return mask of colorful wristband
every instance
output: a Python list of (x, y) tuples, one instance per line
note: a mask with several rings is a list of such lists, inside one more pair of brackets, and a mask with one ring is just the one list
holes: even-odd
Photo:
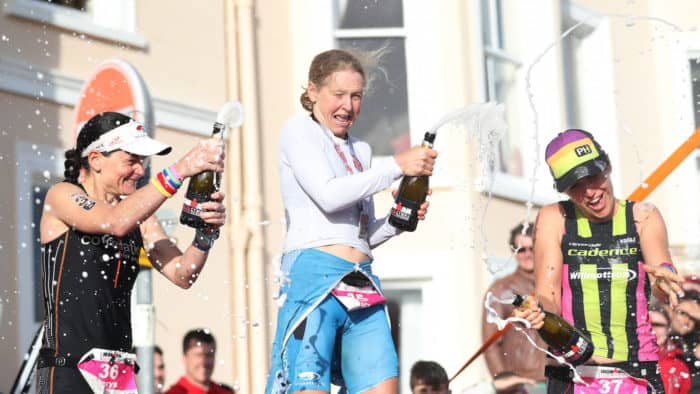
[(159, 172), (156, 176), (161, 185), (166, 191), (172, 195), (176, 194), (178, 189), (178, 188), (174, 187), (169, 183), (166, 181), (165, 176), (163, 172)]
[(675, 274), (677, 274), (677, 271), (675, 267), (671, 263), (667, 262), (663, 262), (658, 265), (669, 270)]
[(173, 194), (168, 193), (157, 178), (158, 177), (153, 177), (150, 182), (164, 197), (168, 198), (172, 197)]
[(169, 168), (164, 168), (163, 173), (165, 176), (165, 178), (168, 182), (172, 186), (177, 189), (182, 185), (182, 182), (174, 176)]
[(171, 174), (181, 183), (185, 180), (184, 179), (177, 171), (174, 164), (168, 167), (168, 168)]

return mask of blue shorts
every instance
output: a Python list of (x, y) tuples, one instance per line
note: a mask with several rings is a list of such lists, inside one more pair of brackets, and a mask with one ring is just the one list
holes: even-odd
[(398, 376), (398, 361), (392, 338), (387, 314), (383, 304), (349, 312), (329, 291), (346, 274), (359, 269), (372, 279), (379, 289), (379, 280), (371, 273), (371, 261), (356, 264), (327, 253), (313, 249), (288, 252), (282, 259), (282, 271), (288, 275), (288, 280), (283, 280), (280, 295), (286, 298), (278, 314), (277, 330), (272, 350), (271, 368), (265, 393), (291, 393), (301, 390), (315, 390), (330, 391), (331, 383), (345, 387), (350, 394), (367, 390), (388, 379)]
[(286, 347), (286, 358), (290, 393), (301, 390), (317, 390), (330, 391), (331, 375), (342, 375), (342, 381), (334, 379), (332, 383), (345, 386), (349, 393), (356, 393), (367, 390), (388, 379), (398, 376), (398, 362), (384, 306), (383, 304), (349, 312), (334, 296), (329, 295), (305, 320), (294, 332)]

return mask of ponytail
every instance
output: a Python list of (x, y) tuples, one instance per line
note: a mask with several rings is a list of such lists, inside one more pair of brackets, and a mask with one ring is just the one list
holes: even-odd
[(303, 108), (309, 112), (313, 112), (313, 104), (314, 104), (311, 100), (307, 92), (305, 91), (301, 94), (300, 98), (300, 102)]
[(78, 180), (80, 173), (80, 168), (83, 167), (87, 168), (87, 164), (86, 160), (81, 160), (80, 153), (75, 149), (70, 149), (65, 152), (64, 171), (64, 175), (65, 181), (73, 184), (78, 185)]

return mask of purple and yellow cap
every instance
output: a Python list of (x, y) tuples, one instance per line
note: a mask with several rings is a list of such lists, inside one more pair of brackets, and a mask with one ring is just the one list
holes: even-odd
[(588, 176), (596, 175), (602, 172), (608, 167), (609, 163), (607, 155), (602, 149), (591, 134), (583, 130), (575, 129), (569, 129), (557, 135), (547, 146), (545, 152), (545, 158), (555, 182), (557, 191), (564, 192), (582, 178)]

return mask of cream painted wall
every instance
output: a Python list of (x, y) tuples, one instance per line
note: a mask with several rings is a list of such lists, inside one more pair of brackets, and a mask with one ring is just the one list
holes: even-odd
[[(0, 234), (2, 259), (0, 281), (2, 308), (0, 312), (0, 353), (5, 360), (0, 372), (0, 391), (9, 390), (18, 368), (21, 355), (26, 349), (19, 342), (18, 306), (23, 295), (17, 293), (18, 285), (15, 251), (15, 227), (27, 225), (17, 223), (15, 213), (14, 169), (17, 159), (14, 150), (17, 141), (52, 146), (62, 151), (71, 145), (73, 108), (62, 104), (78, 94), (72, 80), (81, 81), (102, 61), (114, 57), (125, 59), (137, 68), (146, 82), (153, 98), (167, 101), (171, 107), (165, 111), (189, 111), (188, 115), (206, 117), (209, 125), (214, 121), (212, 115), (226, 99), (226, 66), (223, 60), (223, 1), (212, 2), (210, 7), (178, 7), (167, 1), (139, 2), (137, 26), (148, 42), (146, 49), (131, 48), (87, 35), (83, 36), (44, 24), (0, 13), (0, 32), (3, 37), (0, 47), (0, 67), (17, 65), (35, 85), (29, 96), (0, 91), (0, 156), (6, 170), (0, 179), (7, 186), (0, 191), (1, 198), (0, 215), (3, 224)], [(157, 274), (154, 280), (154, 297), (157, 313), (156, 342), (164, 348), (168, 373), (168, 383), (174, 382), (182, 372), (181, 355), (181, 339), (186, 330), (195, 327), (209, 327), (218, 340), (217, 369), (213, 378), (234, 384), (233, 359), (234, 343), (227, 304), (230, 300), (230, 277), (226, 243), (227, 233), (225, 229), (223, 237), (212, 253), (209, 266), (205, 269), (198, 283), (189, 291), (178, 290)], [(172, 144), (174, 148), (170, 156), (153, 160), (154, 168), (164, 167), (183, 154), (196, 142), (197, 136), (179, 131), (158, 129), (155, 136)], [(181, 228), (174, 235), (185, 246), (191, 241), (193, 231)], [(181, 196), (167, 202), (163, 207), (178, 215), (182, 203)], [(0, 76), (0, 83), (11, 86), (19, 82), (3, 72)], [(62, 163), (63, 157), (55, 157), (56, 162)], [(46, 71), (32, 74), (31, 69)], [(208, 125), (202, 132), (209, 133)]]
[[(230, 2), (255, 6), (256, 114), (258, 129), (245, 129), (260, 138), (260, 152), (253, 152), (261, 169), (262, 207), (264, 283), (247, 283), (245, 277), (232, 277), (231, 229), (226, 229), (198, 283), (188, 291), (178, 290), (159, 277), (154, 280), (154, 297), (158, 319), (156, 341), (165, 349), (168, 385), (181, 375), (180, 340), (186, 329), (208, 325), (219, 342), (215, 379), (230, 383), (247, 381), (236, 362), (254, 357), (236, 354), (249, 345), (249, 338), (236, 336), (241, 326), (260, 337), (270, 338), (274, 330), (275, 257), (280, 253), (284, 230), (277, 171), (277, 136), (286, 118), (301, 111), (298, 100), (310, 60), (315, 54), (333, 46), (331, 1), (302, 0), (291, 2)], [(464, 141), (463, 134), (442, 132), (437, 140), (443, 174), (436, 177), (429, 216), (416, 233), (402, 235), (376, 250), (376, 268), (387, 286), (400, 289), (416, 285), (423, 293), (422, 339), (415, 345), (426, 359), (436, 359), (452, 374), (481, 343), (477, 317), (481, 317), (481, 300), (489, 279), (483, 263), (482, 233), (488, 241), (488, 255), (506, 258), (509, 254), (506, 243), (509, 229), (524, 217), (529, 182), (504, 178), (501, 185), (517, 197), (496, 194), (481, 225), (482, 197), (473, 184), (479, 175), (472, 144)], [(57, 74), (82, 79), (102, 60), (116, 55), (135, 64), (145, 79), (153, 96), (181, 104), (192, 110), (216, 111), (227, 96), (227, 80), (235, 86), (249, 75), (237, 74), (238, 66), (224, 63), (224, 1), (212, 2), (210, 7), (178, 7), (164, 0), (137, 2), (137, 27), (148, 43), (147, 49), (131, 49), (99, 39), (75, 37), (69, 32), (1, 14), (0, 32), (11, 39), (0, 43), (0, 64), (7, 59), (54, 70)], [(687, 81), (677, 78), (684, 55), (700, 49), (697, 31), (677, 36), (651, 40), (654, 29), (640, 21), (628, 27), (624, 20), (610, 21), (615, 112), (619, 122), (613, 138), (620, 153), (614, 160), (620, 180), (619, 194), (626, 195), (639, 183), (640, 172), (646, 175), (690, 132), (683, 129), (692, 113), (678, 101)], [(483, 101), (483, 62), (477, 1), (448, 0), (428, 6), (418, 2), (405, 2), (411, 131), (415, 140), (448, 110)], [(64, 148), (69, 145), (72, 107), (0, 91), (0, 161), (14, 165), (13, 143), (19, 139)], [(15, 249), (14, 190), (0, 189), (0, 222), (7, 225), (0, 229), (0, 300), (0, 355), (19, 361), (17, 310)], [(694, 207), (699, 194), (675, 175), (650, 197), (668, 218), (671, 242), (681, 250), (689, 243), (696, 241), (687, 235), (698, 229)], [(564, 125), (564, 113), (560, 53), (555, 49), (539, 66), (532, 82), (541, 112), (542, 144)], [(581, 0), (574, 3), (591, 11), (661, 16), (690, 31), (699, 7), (689, 0), (673, 4), (659, 0), (612, 3), (600, 0)], [(537, 14), (529, 14), (529, 24), (536, 24), (536, 38), (522, 44), (525, 65), (559, 35), (559, 0), (538, 0)], [(267, 315), (254, 322), (232, 314), (233, 292), (266, 291)], [(156, 135), (174, 144), (173, 158), (183, 154), (196, 137), (171, 128), (159, 128)], [(481, 361), (454, 383), (454, 391), (487, 375)], [(555, 199), (544, 167), (539, 168), (541, 201)], [(0, 369), (0, 391), (10, 386), (16, 367)], [(388, 191), (377, 195), (377, 212), (387, 212), (391, 199)], [(183, 244), (191, 242), (191, 230), (179, 228), (174, 235)], [(232, 192), (235, 179), (227, 178), (231, 205), (243, 197)], [(176, 196), (163, 207), (177, 214), (181, 202)], [(530, 131), (533, 118), (526, 115), (517, 127)], [(168, 159), (156, 158), (154, 169), (167, 165)], [(527, 151), (535, 151), (529, 138), (521, 142)], [(14, 184), (13, 174), (0, 176), (1, 181)], [(682, 169), (685, 175), (698, 175), (686, 164)], [(247, 365), (247, 369), (264, 370), (266, 365)], [(521, 6), (520, 13), (532, 12), (533, 7)], [(551, 20), (543, 23), (543, 15), (551, 15)]]
[[(687, 59), (697, 57), (700, 46), (697, 31), (697, 23), (692, 17), (698, 10), (698, 4), (691, 1), (676, 2), (672, 8), (665, 2), (652, 0), (640, 2), (616, 3), (593, 1), (580, 1), (575, 3), (603, 14), (631, 14), (632, 18), (608, 17), (614, 61), (613, 81), (615, 89), (614, 105), (618, 120), (616, 133), (619, 150), (615, 169), (621, 182), (617, 192), (621, 196), (628, 195), (695, 130)], [(700, 196), (700, 189), (696, 182), (687, 182), (698, 178), (698, 168), (693, 154), (647, 198), (659, 207), (666, 221), (676, 264), (692, 263), (698, 259), (697, 252), (688, 251), (688, 244), (697, 249), (697, 237), (700, 233), (700, 212), (695, 203)], [(656, 20), (646, 20), (644, 16), (653, 16)]]

